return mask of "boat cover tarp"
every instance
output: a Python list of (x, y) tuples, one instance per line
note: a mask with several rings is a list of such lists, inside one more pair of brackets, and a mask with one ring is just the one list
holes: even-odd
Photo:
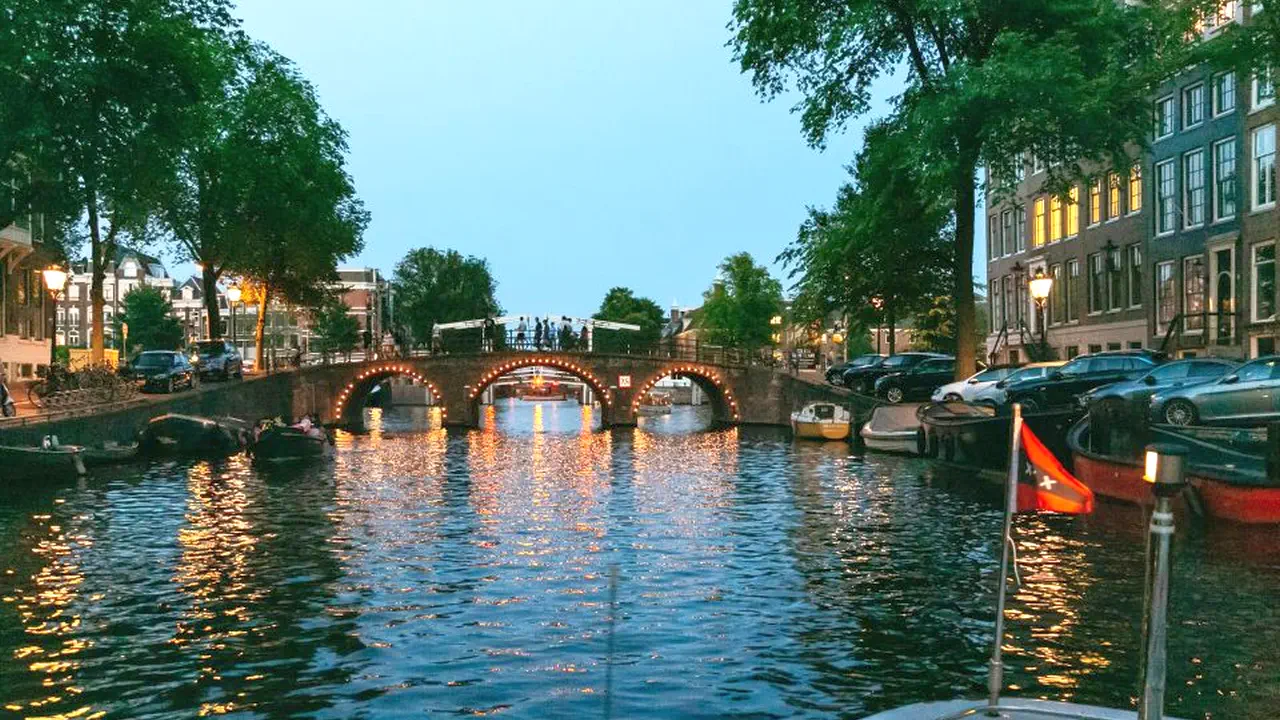
[(917, 406), (909, 404), (880, 405), (874, 408), (866, 425), (867, 431), (880, 435), (895, 434), (900, 433), (913, 435), (919, 427), (920, 423), (916, 416)]

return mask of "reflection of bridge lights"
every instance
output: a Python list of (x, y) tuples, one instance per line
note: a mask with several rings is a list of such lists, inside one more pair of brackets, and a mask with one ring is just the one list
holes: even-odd
[(639, 388), (632, 401), (632, 412), (638, 411), (641, 400), (646, 396), (659, 381), (666, 377), (678, 377), (685, 375), (696, 377), (712, 382), (717, 388), (722, 388), (725, 400), (729, 405), (733, 420), (738, 421), (740, 417), (736, 401), (731, 391), (725, 386), (717, 373), (704, 367), (692, 365), (685, 365), (670, 368), (655, 375)]

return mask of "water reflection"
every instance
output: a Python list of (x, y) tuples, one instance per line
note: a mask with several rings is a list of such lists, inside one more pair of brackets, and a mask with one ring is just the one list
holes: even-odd
[[(686, 407), (630, 430), (601, 431), (597, 412), (573, 403), (502, 402), (486, 409), (476, 431), (446, 430), (432, 408), (368, 410), (364, 433), (340, 433), (333, 461), (262, 469), (237, 459), (124, 468), (75, 488), (0, 490), (0, 707), (18, 716), (185, 718), (201, 714), (339, 718), (502, 713), (504, 717), (597, 716), (609, 689), (614, 717), (852, 717), (909, 700), (982, 694), (1001, 512), (998, 491), (906, 459), (853, 453), (839, 443), (794, 443), (777, 431), (750, 429), (706, 430), (700, 409)], [(1136, 691), (1144, 521), (1129, 508), (1104, 505), (1088, 519), (1020, 516), (1016, 524), (1024, 585), (1011, 597), (1006, 644), (1009, 683), (1026, 695), (1124, 705)], [(1280, 585), (1273, 533), (1215, 533), (1193, 527), (1180, 536), (1175, 556), (1169, 711), (1183, 717), (1273, 718), (1280, 703), (1280, 636), (1272, 604)], [(616, 614), (610, 604), (610, 574), (616, 574)]]

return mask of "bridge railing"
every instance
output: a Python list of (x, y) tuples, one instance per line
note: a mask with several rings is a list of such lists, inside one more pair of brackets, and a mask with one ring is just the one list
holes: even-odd
[(598, 335), (589, 342), (578, 335), (539, 338), (531, 334), (512, 331), (493, 337), (481, 337), (478, 333), (457, 337), (439, 338), (429, 346), (376, 351), (354, 351), (347, 353), (312, 353), (302, 358), (302, 365), (326, 365), (364, 362), (368, 360), (382, 360), (460, 355), (473, 355), (497, 352), (563, 353), (585, 353), (669, 359), (675, 361), (727, 365), (780, 367), (781, 363), (775, 358), (771, 347), (751, 350), (704, 343), (697, 340), (662, 340), (654, 342), (636, 342), (624, 337)]

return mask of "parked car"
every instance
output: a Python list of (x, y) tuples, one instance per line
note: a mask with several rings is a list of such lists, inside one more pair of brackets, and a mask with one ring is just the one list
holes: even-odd
[(1018, 369), (1005, 378), (989, 386), (978, 389), (967, 401), (973, 403), (998, 407), (1008, 403), (1007, 387), (1025, 381), (1041, 379), (1047, 377), (1050, 373), (1066, 364), (1066, 361), (1044, 361), (1025, 365)]
[(1100, 386), (1133, 379), (1145, 374), (1164, 359), (1159, 354), (1144, 350), (1123, 350), (1095, 353), (1078, 357), (1051, 372), (1043, 379), (1021, 381), (1008, 387), (1007, 392), (1010, 402), (1022, 404), (1024, 410), (1030, 412), (1056, 407), (1074, 405), (1078, 395)]
[(935, 389), (953, 379), (955, 371), (955, 359), (943, 357), (928, 359), (917, 363), (908, 370), (883, 376), (876, 381), (875, 388), (876, 395), (891, 403), (898, 403), (911, 399), (928, 397)]
[(972, 401), (979, 392), (993, 386), (998, 382), (1004, 380), (1022, 367), (1018, 365), (1002, 365), (983, 369), (967, 379), (948, 383), (937, 388), (930, 397), (934, 402), (953, 401)]
[(1218, 358), (1195, 358), (1175, 361), (1158, 366), (1136, 379), (1102, 386), (1081, 395), (1079, 399), (1082, 406), (1087, 408), (1092, 403), (1114, 402), (1123, 403), (1140, 403), (1143, 408), (1149, 406), (1151, 397), (1158, 392), (1193, 386), (1215, 381), (1227, 374), (1238, 365), (1234, 361)]
[(854, 357), (845, 362), (834, 365), (827, 369), (825, 376), (825, 381), (830, 384), (837, 385), (843, 385), (843, 374), (848, 370), (852, 368), (869, 366), (880, 362), (884, 360), (886, 356), (875, 354), (867, 354)]
[(225, 380), (231, 377), (243, 378), (243, 359), (236, 347), (230, 342), (223, 340), (212, 340), (198, 342), (194, 344), (190, 358), (191, 363), (195, 366), (202, 378), (218, 377)]
[(1188, 387), (1174, 388), (1155, 393), (1151, 398), (1149, 414), (1151, 421), (1183, 426), (1198, 424), (1220, 424), (1257, 425), (1280, 418), (1280, 356), (1274, 355), (1256, 359), (1243, 365), (1214, 381)]
[(133, 378), (140, 381), (143, 390), (161, 390), (171, 392), (180, 387), (194, 388), (196, 381), (196, 370), (182, 353), (171, 351), (147, 351), (140, 354), (130, 366)]
[(876, 380), (888, 374), (905, 371), (926, 360), (944, 358), (948, 356), (937, 353), (917, 352), (908, 352), (890, 356), (877, 363), (865, 366), (851, 368), (845, 371), (842, 378), (844, 386), (860, 394), (869, 395), (873, 393)]

